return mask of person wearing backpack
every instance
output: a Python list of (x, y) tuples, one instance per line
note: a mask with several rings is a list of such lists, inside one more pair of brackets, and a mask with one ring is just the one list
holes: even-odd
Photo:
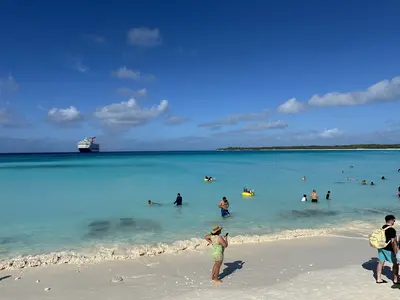
[(384, 231), (386, 239), (386, 246), (382, 248), (378, 248), (378, 263), (376, 273), (377, 274), (376, 283), (380, 284), (381, 283), (386, 283), (386, 281), (381, 279), (382, 270), (385, 262), (393, 263), (393, 283), (396, 284), (398, 283), (398, 264), (396, 259), (396, 255), (398, 252), (398, 246), (397, 242), (396, 231), (393, 227), (395, 222), (395, 217), (392, 215), (387, 215), (385, 218), (386, 224), (382, 226), (382, 231)]

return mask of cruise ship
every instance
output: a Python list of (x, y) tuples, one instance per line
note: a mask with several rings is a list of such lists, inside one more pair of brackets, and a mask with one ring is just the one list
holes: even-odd
[(96, 143), (94, 143), (94, 141), (96, 137), (86, 137), (86, 138), (79, 142), (77, 144), (79, 152), (99, 152), (100, 150), (100, 145)]

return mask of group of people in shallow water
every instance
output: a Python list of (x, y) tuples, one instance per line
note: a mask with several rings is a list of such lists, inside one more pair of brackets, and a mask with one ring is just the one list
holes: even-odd
[[(177, 206), (181, 206), (183, 201), (183, 200), (182, 196), (178, 192), (175, 202), (173, 204)], [(160, 203), (158, 203), (151, 201), (153, 200), (148, 200), (148, 205), (155, 205), (159, 206), (163, 204)]]
[[(367, 185), (367, 181), (365, 179), (361, 181), (362, 186), (363, 185)], [(385, 180), (386, 179), (384, 175), (383, 177), (382, 175), (381, 180)], [(376, 184), (372, 181), (371, 180), (370, 185), (374, 185)], [(347, 177), (347, 180), (354, 180), (351, 178)]]
[[(314, 189), (311, 194), (310, 197), (312, 203), (317, 203), (319, 199), (319, 197), (315, 189)], [(326, 200), (331, 200), (330, 196), (332, 192), (328, 191), (325, 197)], [(301, 200), (303, 202), (308, 201), (307, 195), (305, 194), (303, 194), (303, 196)]]
[[(228, 199), (224, 196), (220, 202), (219, 201), (218, 207), (221, 211), (221, 215), (223, 218), (231, 216), (229, 210), (229, 203)], [(181, 206), (182, 204), (183, 199), (179, 192), (175, 201), (173, 204), (177, 206)], [(153, 200), (148, 200), (148, 205), (155, 205), (159, 206), (163, 204), (161, 204), (156, 202), (151, 201)]]

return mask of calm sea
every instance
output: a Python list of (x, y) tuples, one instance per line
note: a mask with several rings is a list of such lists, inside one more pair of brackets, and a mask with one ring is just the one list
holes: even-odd
[[(387, 212), (400, 213), (400, 201), (397, 195), (397, 189), (400, 183), (400, 151), (274, 151), (252, 152), (162, 152), (129, 153), (0, 155), (0, 254), (2, 258), (9, 257), (19, 254), (34, 254), (62, 250), (75, 250), (92, 245), (136, 245), (163, 242), (167, 243), (203, 236), (215, 223), (225, 226), (231, 235), (246, 234), (267, 234), (287, 229), (328, 227), (354, 220), (381, 220)], [(217, 204), (224, 195), (230, 200), (231, 218), (222, 219)], [(318, 204), (304, 203), (300, 201), (302, 194), (309, 194), (315, 188), (322, 199)], [(244, 186), (255, 189), (256, 197), (242, 197), (241, 193)], [(183, 196), (184, 206), (173, 207), (177, 192)], [(363, 179), (376, 182), (375, 186), (364, 186), (359, 183)], [(216, 181), (209, 183), (202, 180), (206, 175), (215, 177)], [(325, 201), (325, 194), (330, 189), (332, 201)], [(149, 199), (162, 205), (150, 206), (146, 203)], [(304, 175), (308, 180), (302, 181)], [(384, 175), (386, 180), (379, 179)]]

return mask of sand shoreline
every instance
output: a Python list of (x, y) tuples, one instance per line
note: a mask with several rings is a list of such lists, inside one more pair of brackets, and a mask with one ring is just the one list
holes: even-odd
[[(230, 245), (226, 252), (225, 261), (226, 265), (222, 275), (224, 282), (217, 287), (210, 282), (210, 271), (212, 264), (209, 248), (151, 257), (141, 257), (137, 259), (124, 261), (107, 261), (92, 265), (59, 265), (8, 271), (3, 270), (0, 274), (4, 279), (0, 281), (1, 299), (28, 299), (87, 299), (129, 299), (133, 294), (135, 299), (238, 299), (359, 299), (367, 293), (370, 299), (380, 299), (384, 296), (398, 296), (400, 291), (389, 288), (391, 284), (381, 285), (374, 284), (373, 271), (376, 263), (370, 259), (376, 257), (376, 250), (370, 247), (364, 236), (319, 236), (304, 238), (252, 244)], [(21, 280), (13, 280), (19, 276)], [(49, 291), (43, 290), (50, 287)]]

